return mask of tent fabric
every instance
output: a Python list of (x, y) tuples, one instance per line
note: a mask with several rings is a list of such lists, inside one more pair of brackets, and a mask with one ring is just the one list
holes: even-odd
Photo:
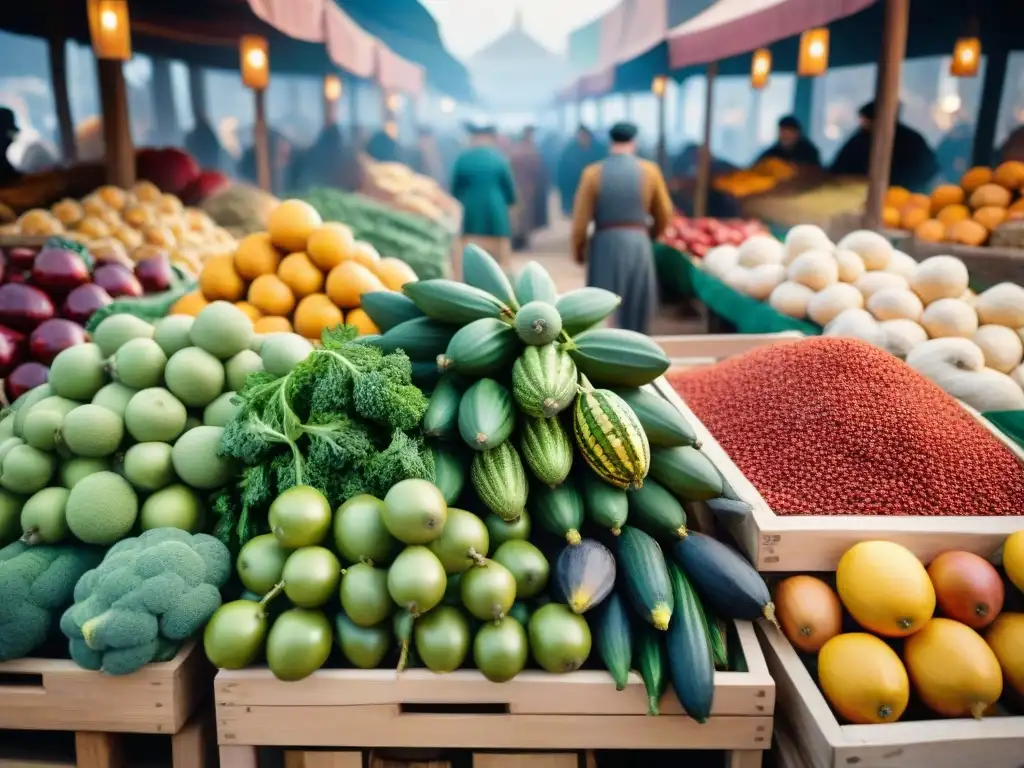
[(800, 33), (809, 28), (825, 25), (837, 19), (854, 14), (875, 3), (878, 0), (720, 0), (702, 13), (670, 31), (668, 37), (670, 65), (673, 69), (717, 60), (746, 52)]
[(397, 55), (385, 45), (378, 41), (376, 46), (377, 58), (376, 80), (384, 89), (404, 92), (413, 95), (418, 95), (423, 89), (425, 74), (421, 67)]
[(308, 42), (321, 43), (325, 41), (326, 32), (325, 25), (326, 0), (247, 0), (249, 6), (257, 17), (292, 38)]
[[(337, 6), (330, 4), (326, 10), (326, 46), (331, 59), (343, 69), (360, 78), (369, 78), (373, 76), (376, 68), (377, 41), (368, 35)], [(279, 0), (284, 3), (290, 0)]]
[(624, 24), (613, 59), (616, 64), (623, 63), (642, 55), (663, 41), (668, 28), (669, 8), (669, 0), (622, 0)]
[(597, 18), (587, 24), (572, 31), (569, 36), (567, 56), (574, 72), (579, 73), (590, 71), (597, 67), (600, 47), (602, 18)]

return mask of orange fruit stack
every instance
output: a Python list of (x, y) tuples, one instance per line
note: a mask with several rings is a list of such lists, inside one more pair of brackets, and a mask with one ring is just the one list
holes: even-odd
[(248, 235), (242, 239), (233, 255), (220, 256), (207, 260), (199, 277), (198, 291), (185, 296), (170, 309), (172, 313), (196, 314), (207, 302), (218, 300), (233, 302), (252, 318), (257, 333), (293, 331), (309, 339), (319, 339), (322, 329), (344, 323), (355, 326), (361, 335), (379, 333), (377, 328), (360, 306), (363, 293), (386, 290), (397, 291), (406, 283), (418, 279), (406, 262), (393, 258), (382, 258), (370, 244), (356, 240), (348, 227), (340, 223), (324, 222), (313, 207), (301, 200), (285, 200), (273, 211), (268, 220), (268, 231)]

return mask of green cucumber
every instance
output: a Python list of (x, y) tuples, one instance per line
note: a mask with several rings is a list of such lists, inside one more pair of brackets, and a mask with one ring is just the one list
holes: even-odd
[(699, 448), (700, 444), (693, 429), (680, 412), (673, 405), (663, 398), (639, 388), (623, 388), (612, 390), (627, 403), (636, 415), (647, 436), (651, 447), (666, 447), (689, 446)]
[(521, 307), (531, 302), (540, 301), (554, 306), (557, 296), (557, 288), (552, 278), (545, 268), (536, 261), (531, 261), (521, 269), (515, 280), (514, 287), (515, 296)]
[(525, 510), (529, 490), (525, 472), (521, 459), (512, 444), (506, 441), (494, 449), (475, 452), (471, 466), (471, 479), (474, 489), (482, 502), (493, 512), (509, 524), (519, 521)]
[(631, 524), (660, 540), (673, 540), (687, 535), (685, 510), (678, 500), (663, 486), (649, 477), (645, 481), (643, 486), (627, 494)]
[(361, 302), (361, 307), (381, 332), (384, 333), (405, 321), (423, 317), (423, 313), (410, 298), (398, 292), (382, 290), (364, 293), (360, 298)]
[(448, 505), (454, 504), (461, 494), (465, 485), (466, 475), (466, 463), (462, 457), (453, 451), (432, 444), (430, 448), (433, 457), (435, 472), (434, 485), (440, 490)]
[(402, 322), (383, 334), (375, 343), (387, 354), (400, 349), (404, 351), (413, 362), (435, 362), (438, 356), (444, 353), (449, 343), (457, 330), (457, 326), (444, 324), (426, 317), (420, 317)]
[(648, 715), (660, 715), (659, 703), (668, 686), (668, 673), (664, 634), (644, 624), (637, 627), (635, 638), (636, 646), (634, 665), (644, 683), (648, 698)]
[(443, 322), (464, 325), (483, 318), (504, 318), (510, 321), (515, 317), (512, 309), (495, 296), (482, 289), (467, 284), (445, 279), (434, 279), (404, 284), (402, 290), (426, 316)]
[(581, 540), (580, 530), (584, 521), (583, 498), (570, 479), (558, 487), (536, 486), (530, 496), (529, 503), (533, 520), (548, 532), (566, 541), (571, 545), (579, 544)]
[(627, 684), (633, 653), (632, 630), (624, 599), (614, 590), (604, 602), (595, 622), (596, 645), (600, 656), (606, 668), (611, 675), (617, 690), (623, 691)]
[(692, 447), (683, 446), (674, 448), (660, 448), (651, 450), (650, 474), (655, 480), (662, 484), (678, 498), (684, 501), (704, 501), (721, 496), (723, 491), (722, 477), (713, 463), (700, 451)]
[(753, 621), (762, 616), (775, 623), (775, 607), (763, 578), (739, 552), (710, 536), (691, 531), (688, 535), (673, 545), (672, 553), (694, 585), (702, 599), (716, 616), (725, 619)]
[(606, 482), (590, 471), (581, 472), (581, 489), (583, 494), (585, 515), (588, 521), (599, 527), (610, 531), (613, 535), (618, 536), (628, 517), (628, 493)]
[(489, 254), (477, 245), (471, 243), (464, 246), (462, 258), (462, 282), (491, 294), (513, 310), (518, 310), (519, 306), (512, 286), (507, 276), (497, 261)]
[(621, 298), (613, 292), (594, 287), (584, 287), (563, 295), (556, 300), (555, 305), (563, 321), (563, 329), (566, 334), (573, 336), (591, 328), (605, 320), (617, 310), (621, 303)]
[(521, 348), (515, 329), (500, 320), (493, 318), (482, 318), (469, 323), (456, 332), (447, 346), (445, 353), (437, 358), (438, 367), (442, 370), (455, 372), (477, 378), (506, 371), (516, 358)]
[(511, 434), (515, 424), (516, 413), (511, 394), (504, 386), (491, 379), (480, 379), (467, 389), (460, 400), (458, 414), (458, 428), (463, 441), (470, 447), (478, 451), (490, 450), (504, 443)]
[(422, 422), (422, 429), (425, 436), (442, 439), (447, 439), (455, 437), (458, 430), (458, 415), (461, 392), (456, 385), (454, 377), (446, 375), (441, 378), (430, 397), (429, 403)]
[(714, 657), (709, 644), (705, 614), (695, 591), (681, 569), (674, 563), (670, 563), (668, 568), (674, 596), (674, 610), (666, 641), (666, 646), (669, 670), (676, 695), (687, 714), (699, 723), (705, 723), (710, 716), (714, 694)]
[(653, 538), (634, 526), (624, 526), (617, 540), (617, 563), (631, 603), (640, 617), (657, 629), (663, 631), (668, 629), (673, 612), (672, 593), (666, 561), (659, 545)]
[(668, 369), (670, 361), (659, 345), (645, 335), (630, 330), (611, 328), (598, 328), (583, 332), (564, 345), (580, 371), (590, 379), (596, 386), (639, 387), (654, 381)]
[(520, 445), (523, 459), (530, 470), (543, 484), (554, 487), (563, 484), (571, 469), (573, 460), (573, 448), (572, 439), (557, 418), (545, 419), (526, 416), (523, 420), (520, 432)]

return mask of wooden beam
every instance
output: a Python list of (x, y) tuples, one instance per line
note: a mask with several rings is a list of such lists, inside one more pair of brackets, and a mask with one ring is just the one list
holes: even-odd
[(718, 62), (711, 62), (706, 69), (706, 87), (704, 111), (703, 140), (698, 157), (698, 166), (694, 197), (694, 217), (702, 217), (707, 215), (711, 165), (711, 139), (714, 85), (718, 67)]
[(269, 133), (266, 116), (265, 90), (253, 90), (255, 105), (254, 148), (258, 186), (266, 192), (272, 191), (272, 177), (270, 163)]
[(881, 228), (885, 193), (889, 185), (895, 135), (899, 109), (899, 91), (901, 67), (905, 56), (909, 19), (909, 0), (885, 0), (881, 53), (877, 73), (875, 111), (872, 122), (867, 201), (863, 225), (869, 229)]
[(48, 51), (51, 74), (51, 83), (53, 91), (58, 125), (59, 138), (61, 149), (61, 158), (64, 163), (73, 164), (77, 158), (77, 149), (75, 139), (73, 122), (70, 107), (66, 63), (66, 40), (62, 37), (53, 37), (48, 42)]
[(97, 66), (103, 123), (107, 179), (108, 183), (126, 189), (132, 186), (135, 180), (135, 168), (134, 151), (130, 129), (127, 95), (121, 60), (97, 60)]

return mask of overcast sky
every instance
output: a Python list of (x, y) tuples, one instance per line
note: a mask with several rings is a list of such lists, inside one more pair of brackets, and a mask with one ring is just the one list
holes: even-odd
[(420, 0), (438, 22), (446, 45), (455, 56), (465, 59), (499, 36), (512, 25), (516, 8), (522, 8), (525, 29), (537, 40), (554, 51), (565, 52), (568, 34), (576, 28), (605, 12), (620, 0)]

